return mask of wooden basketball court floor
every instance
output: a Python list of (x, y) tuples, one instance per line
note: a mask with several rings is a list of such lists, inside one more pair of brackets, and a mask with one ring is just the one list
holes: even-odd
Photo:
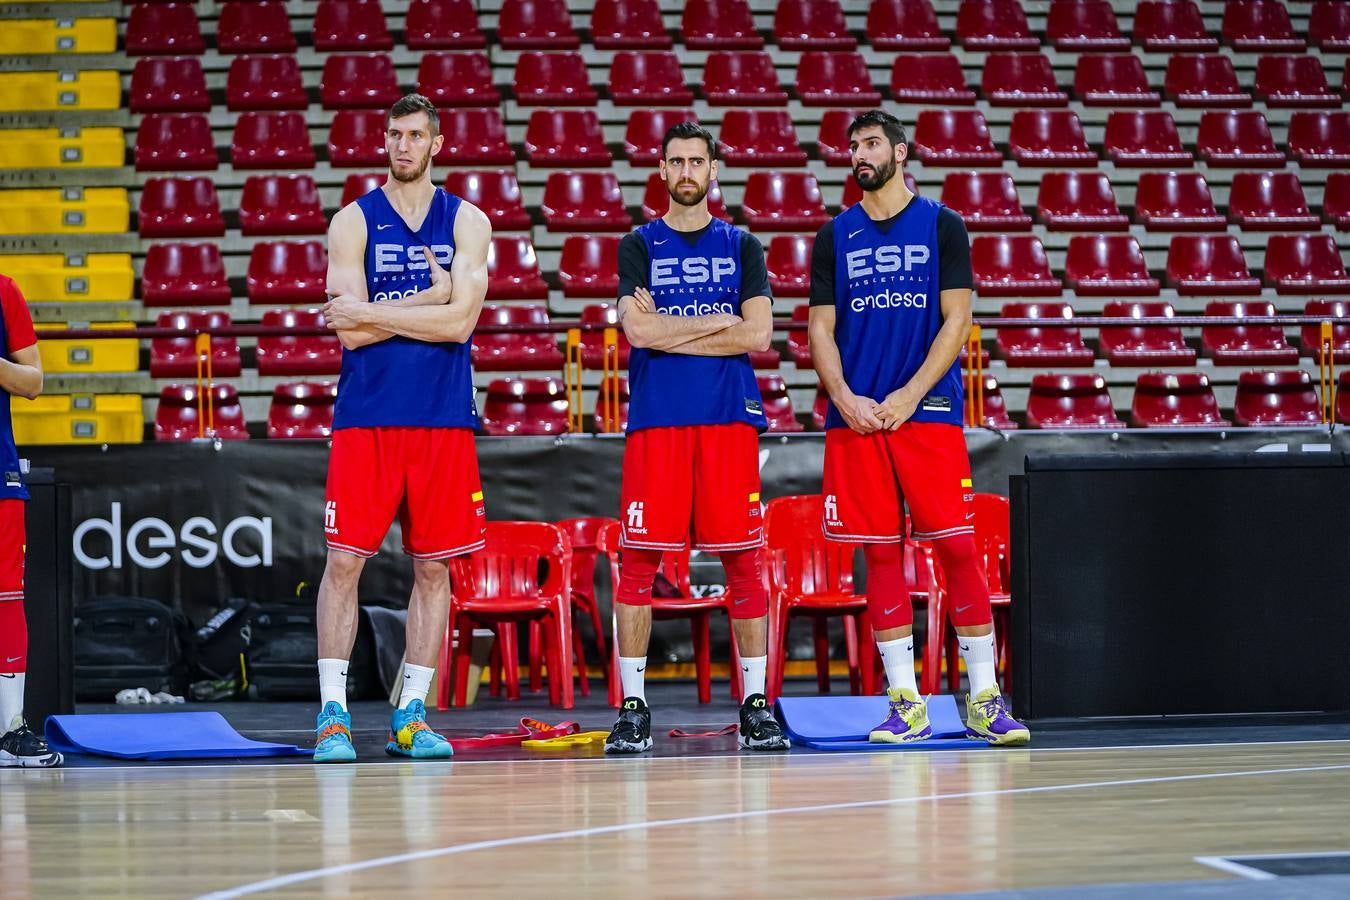
[[(950, 752), (823, 753), (800, 749), (774, 755), (737, 752), (733, 737), (674, 739), (664, 736), (673, 723), (655, 701), (657, 752), (649, 757), (607, 758), (595, 747), (548, 753), (518, 749), (463, 752), (452, 762), (379, 761), (388, 706), (358, 703), (354, 711), (362, 763), (320, 767), (306, 761), (148, 764), (73, 758), (65, 770), (0, 770), (0, 897), (358, 897), (401, 896), (508, 897), (867, 897), (984, 892), (1020, 897), (1059, 896), (1066, 886), (1074, 896), (1350, 896), (1350, 732), (1344, 720), (1129, 726), (1058, 724), (1037, 729), (1029, 749)], [(246, 725), (247, 704), (235, 704), (234, 723), (249, 736), (304, 742), (304, 732)], [(726, 702), (685, 713), (680, 721), (720, 726), (735, 715)], [(586, 729), (608, 727), (612, 713), (594, 698), (574, 715)], [(1302, 861), (1278, 879), (1242, 861), (1252, 856)], [(534, 705), (498, 705), (477, 715), (563, 717)], [(462, 734), (458, 711), (432, 714), (432, 724)], [(293, 722), (313, 717), (308, 704), (285, 704)]]

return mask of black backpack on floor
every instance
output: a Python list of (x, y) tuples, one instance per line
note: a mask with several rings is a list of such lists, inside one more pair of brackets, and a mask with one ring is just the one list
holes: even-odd
[[(253, 607), (246, 653), (246, 675), (251, 695), (264, 700), (317, 700), (319, 696), (317, 663), (318, 653), (316, 609), (311, 599), (259, 604)], [(373, 644), (368, 625), (359, 629), (348, 671), (348, 700), (366, 699), (382, 695), (374, 658)]]
[(183, 651), (187, 626), (185, 618), (160, 601), (138, 597), (108, 595), (94, 597), (78, 604), (75, 610), (73, 655), (76, 696), (79, 701), (113, 703), (118, 690), (143, 687), (152, 693), (163, 691), (182, 695), (186, 680), (186, 668)]

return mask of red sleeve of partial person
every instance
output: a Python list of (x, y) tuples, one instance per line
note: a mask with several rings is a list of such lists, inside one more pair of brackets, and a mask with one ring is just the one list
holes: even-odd
[(28, 306), (17, 284), (9, 278), (0, 275), (0, 314), (3, 318), (7, 352), (11, 353), (34, 345), (37, 340)]

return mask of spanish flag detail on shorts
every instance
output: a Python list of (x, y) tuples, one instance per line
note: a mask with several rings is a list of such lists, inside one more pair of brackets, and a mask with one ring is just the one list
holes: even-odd
[(760, 499), (760, 492), (754, 492), (749, 494), (748, 498), (748, 502), (758, 502)]
[(484, 497), (484, 493), (481, 491), (475, 491), (471, 496), (471, 500), (474, 502), (478, 502), (483, 501)]
[(968, 478), (963, 478), (961, 481), (961, 487), (965, 488), (969, 488), (973, 487), (973, 483), (972, 479)]

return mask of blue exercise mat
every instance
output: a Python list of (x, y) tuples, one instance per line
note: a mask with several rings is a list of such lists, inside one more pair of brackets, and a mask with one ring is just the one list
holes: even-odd
[(90, 754), (125, 759), (149, 760), (312, 755), (313, 751), (290, 745), (261, 742), (244, 738), (217, 712), (129, 713), (119, 714), (77, 715), (58, 715), (47, 718), (45, 734), (50, 748), (62, 753)]
[(888, 699), (884, 696), (840, 696), (780, 697), (777, 702), (778, 714), (790, 739), (795, 743), (815, 749), (835, 751), (880, 750), (936, 750), (967, 749), (989, 747), (985, 741), (966, 739), (966, 731), (953, 695), (934, 695), (928, 699), (928, 714), (934, 735), (927, 740), (905, 744), (870, 743), (868, 739), (869, 732), (888, 716)]

